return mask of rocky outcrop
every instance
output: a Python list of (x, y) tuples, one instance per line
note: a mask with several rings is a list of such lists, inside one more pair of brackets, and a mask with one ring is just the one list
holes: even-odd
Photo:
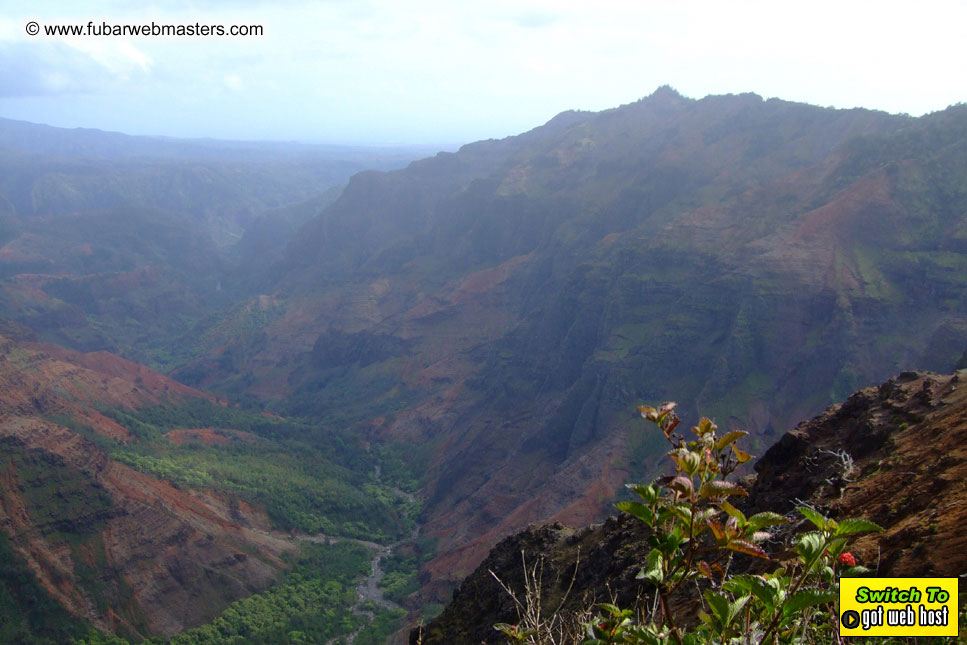
[(771, 508), (785, 513), (799, 498), (835, 517), (865, 517), (879, 523), (886, 531), (860, 537), (852, 548), (859, 560), (882, 576), (940, 576), (964, 578), (967, 568), (967, 536), (962, 529), (967, 521), (967, 492), (962, 484), (967, 478), (967, 369), (948, 375), (907, 371), (879, 386), (864, 389), (788, 433), (762, 457), (756, 465), (757, 477), (749, 498), (751, 509)]
[[(967, 369), (948, 375), (907, 371), (877, 387), (866, 388), (787, 433), (755, 463), (755, 475), (745, 507), (749, 512), (762, 510), (791, 511), (798, 503), (807, 503), (834, 518), (863, 517), (879, 523), (885, 531), (860, 537), (850, 548), (858, 561), (882, 576), (964, 577), (967, 572), (967, 492), (962, 484), (967, 478)], [(525, 568), (542, 570), (542, 605), (548, 612), (559, 606), (565, 611), (583, 610), (595, 602), (614, 601), (629, 608), (649, 591), (636, 577), (648, 552), (642, 523), (626, 514), (578, 531), (558, 524), (532, 528), (502, 540), (458, 589), (440, 617), (412, 633), (411, 643), (503, 643), (492, 624), (519, 620), (513, 602), (494, 577), (522, 596)]]

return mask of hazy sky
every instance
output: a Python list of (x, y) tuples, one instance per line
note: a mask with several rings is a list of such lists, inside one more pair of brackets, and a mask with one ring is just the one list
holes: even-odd
[[(746, 92), (833, 107), (865, 107), (917, 115), (967, 100), (967, 2), (764, 2), (716, 1), (614, 2), (410, 0), (333, 0), (302, 2), (248, 0), (122, 1), (4, 0), (0, 15), (0, 116), (53, 124), (175, 136), (375, 143), (453, 143), (514, 134), (537, 126), (565, 109), (599, 110), (634, 101), (668, 83), (687, 96)], [(44, 36), (45, 26), (86, 23), (117, 25), (261, 25), (265, 35), (247, 37)], [(40, 35), (27, 35), (30, 20), (41, 26)]]

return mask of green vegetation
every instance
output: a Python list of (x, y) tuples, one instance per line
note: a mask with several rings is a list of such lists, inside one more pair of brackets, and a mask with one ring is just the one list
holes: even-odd
[[(166, 405), (144, 408), (135, 412), (116, 409), (103, 411), (139, 439), (126, 445), (115, 444), (108, 449), (113, 458), (136, 469), (166, 479), (179, 487), (216, 490), (236, 496), (264, 509), (278, 529), (351, 537), (381, 542), (399, 539), (412, 530), (419, 505), (406, 502), (374, 476), (380, 462), (380, 451), (367, 452), (356, 439), (317, 424), (289, 419), (271, 418), (249, 411), (197, 401), (183, 405)], [(208, 428), (217, 442), (209, 445), (190, 437), (179, 447), (164, 434), (176, 428)], [(399, 459), (387, 459), (395, 481), (412, 486), (413, 478)]]
[[(74, 466), (56, 454), (24, 446), (17, 438), (0, 439), (0, 449), (15, 477), (31, 523), (41, 531), (51, 543), (63, 545), (69, 550), (72, 564), (71, 583), (102, 613), (111, 609), (136, 626), (143, 627), (143, 619), (124, 580), (114, 574), (107, 557), (102, 533), (107, 521), (117, 512), (110, 495), (97, 481), (94, 474)], [(53, 570), (52, 577), (55, 581), (64, 575), (63, 571)], [(61, 606), (50, 598), (50, 603)]]
[[(155, 645), (261, 645), (324, 643), (332, 639), (337, 643), (345, 642), (345, 637), (359, 630), (356, 643), (383, 644), (387, 636), (398, 629), (402, 611), (377, 611), (371, 624), (366, 616), (353, 613), (352, 609), (356, 601), (355, 580), (369, 572), (371, 554), (365, 547), (349, 542), (334, 544), (305, 544), (301, 553), (290, 561), (292, 568), (281, 582), (267, 591), (233, 603), (211, 622), (171, 637), (153, 639), (148, 642)], [(128, 645), (126, 640), (108, 634), (92, 633), (72, 641), (77, 645)]]
[(158, 639), (152, 642), (174, 645), (198, 645), (300, 643), (322, 643), (335, 636), (350, 633), (362, 626), (365, 620), (352, 614), (351, 609), (356, 600), (355, 579), (369, 572), (370, 554), (365, 547), (347, 542), (332, 545), (305, 545), (302, 556), (280, 584), (263, 593), (233, 603), (217, 618), (211, 622), (168, 639)]
[(0, 643), (20, 643), (24, 645), (60, 645), (85, 633), (88, 628), (85, 623), (68, 612), (42, 588), (18, 554), (13, 549), (5, 532), (0, 531)]
[[(609, 604), (600, 605), (601, 613), (589, 622), (587, 644), (592, 645), (617, 642), (696, 644), (714, 642), (737, 642), (752, 634), (755, 642), (824, 642), (833, 640), (839, 577), (869, 573), (845, 549), (850, 535), (881, 529), (867, 520), (830, 520), (811, 508), (800, 507), (801, 514), (816, 527), (794, 539), (795, 564), (762, 576), (728, 572), (734, 555), (739, 554), (770, 560), (761, 544), (775, 535), (767, 529), (787, 524), (789, 520), (774, 512), (761, 512), (748, 517), (728, 501), (730, 497), (748, 494), (745, 489), (727, 478), (752, 456), (734, 445), (746, 432), (734, 431), (718, 436), (717, 426), (705, 417), (691, 430), (697, 439), (689, 441), (674, 432), (679, 422), (671, 402), (658, 408), (640, 407), (643, 417), (656, 424), (673, 449), (667, 454), (675, 465), (675, 474), (658, 479), (653, 484), (630, 486), (642, 501), (620, 503), (619, 508), (644, 522), (653, 531), (648, 540), (651, 549), (640, 575), (653, 586), (659, 609), (650, 622), (633, 620), (634, 613)], [(703, 602), (699, 624), (689, 627), (680, 611), (674, 608), (671, 597), (695, 584), (701, 585)]]
[[(411, 467), (421, 458), (402, 458), (389, 446), (365, 446), (345, 433), (306, 421), (276, 417), (199, 400), (181, 404), (165, 404), (136, 410), (113, 408), (100, 411), (129, 430), (135, 439), (124, 444), (107, 438), (69, 416), (53, 414), (48, 420), (67, 426), (91, 440), (121, 463), (165, 479), (180, 487), (218, 491), (263, 508), (276, 528), (389, 543), (412, 534), (422, 502), (396, 489), (414, 490), (420, 484)], [(403, 612), (367, 607), (358, 612), (355, 582), (370, 571), (371, 551), (362, 545), (346, 540), (332, 544), (306, 544), (281, 582), (265, 592), (233, 603), (214, 621), (173, 637), (151, 641), (160, 644), (295, 643), (340, 642), (354, 632), (358, 643), (381, 643), (398, 628)], [(75, 566), (74, 580), (101, 613), (113, 608), (143, 633), (148, 632), (123, 582), (111, 577), (100, 531), (113, 508), (111, 499), (91, 475), (46, 452), (26, 448), (17, 439), (4, 439), (3, 452), (17, 475), (30, 516), (68, 543)], [(389, 596), (401, 599), (416, 589), (418, 567), (432, 552), (433, 540), (416, 540), (406, 553), (389, 557), (391, 573)], [(132, 634), (104, 635), (79, 622), (67, 623), (71, 634), (49, 640), (29, 622), (29, 611), (22, 622), (12, 621), (4, 627), (10, 634), (32, 634), (37, 640), (22, 640), (27, 643), (72, 642), (85, 645), (126, 643)], [(20, 614), (15, 602), (3, 594), (14, 575), (29, 575), (10, 558), (0, 590), (0, 611)], [(39, 586), (36, 594), (47, 597)]]
[(404, 604), (406, 598), (420, 588), (419, 571), (422, 564), (433, 558), (436, 553), (436, 538), (422, 537), (399, 546), (388, 556), (380, 562), (385, 574), (379, 584), (387, 598), (398, 604)]
[[(674, 402), (657, 407), (639, 407), (642, 416), (656, 425), (672, 449), (666, 454), (674, 464), (674, 473), (647, 484), (628, 485), (641, 501), (619, 502), (618, 508), (643, 522), (649, 530), (646, 540), (650, 549), (637, 577), (650, 584), (650, 595), (635, 610), (601, 602), (595, 615), (541, 615), (539, 586), (525, 576), (526, 594), (523, 601), (506, 587), (518, 609), (519, 623), (494, 625), (510, 642), (548, 645), (578, 642), (588, 645), (635, 643), (651, 645), (768, 644), (791, 643), (824, 644), (839, 642), (838, 604), (840, 578), (871, 574), (846, 548), (855, 535), (883, 530), (866, 519), (831, 519), (810, 506), (799, 506), (798, 513), (811, 528), (795, 535), (787, 529), (791, 519), (769, 510), (747, 516), (728, 500), (749, 493), (729, 477), (752, 456), (735, 444), (748, 433), (733, 430), (719, 436), (717, 426), (706, 417), (691, 429), (693, 441), (675, 432), (679, 424)], [(786, 545), (783, 562), (773, 561), (762, 545), (777, 541)], [(867, 639), (878, 643), (901, 643), (906, 639)]]
[(354, 641), (356, 645), (384, 645), (388, 637), (400, 628), (400, 621), (407, 613), (403, 610), (394, 610), (390, 611), (382, 611), (377, 614), (371, 624), (363, 628), (357, 635)]
[(9, 467), (15, 472), (22, 496), (32, 523), (45, 531), (55, 533), (61, 537), (75, 542), (84, 540), (95, 534), (102, 526), (111, 513), (113, 505), (110, 496), (96, 481), (93, 476), (71, 465), (58, 455), (37, 449), (28, 449), (16, 438), (6, 437), (0, 440), (0, 447)]
[(429, 470), (430, 461), (437, 442), (431, 440), (418, 445), (390, 442), (373, 446), (372, 451), (381, 465), (381, 479), (385, 483), (410, 493), (414, 492), (426, 483), (426, 475)]

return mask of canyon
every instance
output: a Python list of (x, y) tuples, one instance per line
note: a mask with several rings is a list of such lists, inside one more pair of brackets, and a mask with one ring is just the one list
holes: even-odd
[[(605, 519), (626, 482), (656, 475), (664, 446), (641, 430), (636, 406), (677, 399), (683, 419), (707, 414), (724, 428), (750, 430), (753, 453), (773, 455), (791, 440), (784, 430), (910, 368), (948, 374), (967, 349), (967, 111), (962, 104), (919, 118), (865, 110), (835, 110), (744, 94), (690, 99), (665, 86), (639, 101), (602, 112), (565, 112), (528, 132), (412, 161), (399, 151), (299, 161), (269, 148), (140, 141), (106, 133), (0, 128), (0, 332), (4, 337), (4, 530), (12, 547), (51, 598), (97, 628), (135, 638), (173, 634), (209, 623), (232, 602), (263, 593), (285, 578), (302, 537), (321, 534), (409, 548), (401, 603), (414, 621), (426, 607), (441, 605), (505, 537), (540, 522), (579, 527)], [(51, 491), (98, 500), (86, 516)], [(775, 495), (793, 498), (795, 481), (770, 475)]]

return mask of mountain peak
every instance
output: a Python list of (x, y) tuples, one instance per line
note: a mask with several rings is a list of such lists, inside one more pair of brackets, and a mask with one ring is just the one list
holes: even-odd
[(664, 84), (660, 86), (647, 98), (652, 99), (683, 99), (686, 98), (669, 84)]
[(677, 106), (694, 100), (684, 96), (670, 85), (664, 84), (657, 88), (648, 96), (643, 98), (640, 102), (652, 105), (673, 106)]

